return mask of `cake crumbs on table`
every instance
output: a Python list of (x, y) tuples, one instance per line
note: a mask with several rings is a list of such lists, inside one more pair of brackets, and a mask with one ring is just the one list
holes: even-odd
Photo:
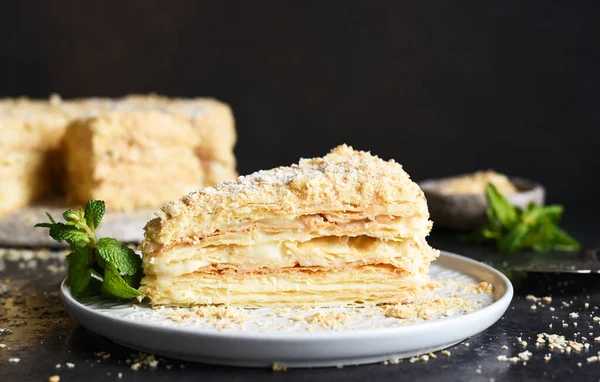
[(54, 376), (50, 376), (48, 379), (49, 382), (59, 382), (60, 380), (60, 376), (58, 375), (52, 375)]
[(272, 366), (272, 370), (275, 371), (285, 371), (287, 370), (287, 366), (278, 364), (279, 363), (273, 363)]
[(442, 350), (440, 353), (448, 357), (450, 357), (451, 356), (451, 352), (447, 350)]

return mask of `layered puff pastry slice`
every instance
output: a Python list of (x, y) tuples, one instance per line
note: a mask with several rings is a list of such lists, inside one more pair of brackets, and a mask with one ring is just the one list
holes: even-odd
[(428, 284), (428, 266), (439, 254), (426, 243), (426, 237), (431, 229), (427, 204), (423, 193), (398, 163), (384, 160), (344, 145), (336, 148), (322, 158), (302, 159), (298, 164), (261, 171), (194, 192), (162, 207), (145, 227), (145, 238), (141, 245), (145, 273), (141, 289), (154, 305), (174, 305), (230, 304), (248, 306), (338, 306), (342, 305), (390, 303), (415, 298)]

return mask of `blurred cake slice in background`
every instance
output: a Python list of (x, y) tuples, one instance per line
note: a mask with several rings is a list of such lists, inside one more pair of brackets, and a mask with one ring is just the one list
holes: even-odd
[(64, 136), (64, 146), (63, 153), (66, 165), (66, 180), (67, 204), (72, 205), (84, 205), (88, 200), (96, 199), (104, 200), (110, 209), (125, 211), (154, 207), (174, 198), (197, 189), (204, 184), (202, 167), (196, 153), (200, 140), (189, 120), (156, 111), (120, 111), (105, 113), (93, 118), (76, 120), (69, 125)]
[[(0, 100), (0, 175), (4, 179), (0, 183), (0, 215), (25, 207), (38, 200), (45, 200), (56, 195), (66, 203), (65, 183), (76, 188), (68, 191), (69, 202), (85, 203), (87, 197), (107, 195), (107, 207), (111, 209), (130, 209), (145, 206), (154, 208), (190, 190), (212, 185), (224, 180), (236, 178), (236, 163), (233, 151), (236, 139), (234, 119), (230, 107), (222, 102), (209, 98), (178, 99), (154, 95), (132, 95), (121, 98), (89, 98), (65, 100), (53, 95), (49, 100), (9, 99)], [(156, 169), (144, 162), (137, 163), (144, 168), (134, 168), (132, 158), (136, 155), (170, 155), (173, 160), (183, 161), (183, 157), (175, 156), (169, 147), (177, 138), (159, 139), (161, 124), (176, 128), (172, 133), (185, 131), (186, 142), (177, 141), (177, 145), (184, 145), (186, 168), (174, 166), (168, 170), (180, 178), (176, 181), (161, 184), (160, 191), (146, 188), (133, 189), (146, 183)], [(96, 156), (76, 165), (70, 157), (81, 155), (74, 144), (61, 145), (61, 141), (72, 142), (72, 138), (64, 137), (68, 125), (70, 134), (76, 134), (83, 144), (90, 145)], [(96, 125), (106, 125), (112, 135), (101, 133)], [(95, 138), (110, 140), (118, 154), (113, 153), (107, 142), (102, 143)], [(117, 184), (123, 184), (125, 177), (132, 183), (116, 192)], [(94, 167), (94, 175), (85, 174), (84, 166)], [(136, 203), (128, 204), (125, 200), (133, 200), (136, 190), (139, 194)], [(164, 176), (166, 169), (161, 169), (156, 175)], [(191, 148), (197, 159), (188, 156)], [(118, 193), (123, 194), (123, 200), (118, 201)], [(107, 179), (114, 176), (121, 176), (112, 181)], [(76, 126), (83, 128), (81, 132), (76, 132)], [(86, 180), (77, 180), (77, 176), (83, 176)], [(151, 142), (152, 148), (144, 145)], [(120, 175), (119, 166), (124, 166)], [(116, 112), (125, 113), (117, 117)]]

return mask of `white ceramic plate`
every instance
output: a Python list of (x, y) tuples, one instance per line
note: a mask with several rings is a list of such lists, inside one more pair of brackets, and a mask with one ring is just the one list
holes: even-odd
[[(489, 266), (458, 255), (443, 252), (431, 267), (430, 276), (443, 284), (435, 293), (448, 297), (456, 293), (452, 282), (445, 284), (443, 280), (456, 280), (474, 285), (483, 280), (493, 285), (493, 294), (474, 294), (462, 296), (478, 306), (469, 312), (461, 311), (423, 320), (419, 318), (404, 320), (384, 316), (382, 308), (321, 308), (297, 310), (265, 308), (243, 311), (250, 318), (239, 321), (226, 319), (220, 320), (197, 317), (175, 322), (172, 318), (189, 311), (170, 308), (155, 310), (144, 304), (134, 306), (131, 302), (114, 303), (96, 298), (78, 301), (71, 295), (69, 287), (63, 282), (61, 294), (67, 309), (73, 318), (86, 328), (125, 346), (162, 356), (191, 361), (239, 366), (267, 367), (275, 363), (289, 367), (319, 367), (362, 364), (415, 356), (451, 346), (486, 329), (500, 319), (510, 304), (514, 288), (505, 276)], [(323, 314), (345, 314), (353, 318), (341, 325), (326, 328), (293, 318), (301, 314), (305, 317), (319, 312)]]

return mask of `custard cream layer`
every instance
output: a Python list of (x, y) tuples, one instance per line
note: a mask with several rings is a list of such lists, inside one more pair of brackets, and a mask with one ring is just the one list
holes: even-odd
[(388, 303), (414, 298), (428, 281), (426, 275), (410, 275), (393, 268), (384, 266), (358, 266), (338, 270), (314, 271), (301, 268), (294, 268), (273, 275), (253, 274), (231, 275), (204, 273), (194, 273), (176, 277), (160, 276), (146, 276), (142, 282), (142, 292), (151, 297), (153, 305), (190, 305), (215, 304), (236, 304), (250, 306), (263, 306), (267, 305), (294, 306), (308, 304), (312, 306), (326, 306), (345, 305), (357, 303)]
[(401, 241), (383, 240), (366, 236), (353, 237), (341, 236), (320, 237), (302, 241), (303, 235), (291, 232), (277, 234), (278, 241), (266, 240), (268, 235), (254, 231), (254, 239), (259, 244), (247, 245), (226, 245), (199, 247), (194, 245), (184, 245), (176, 247), (157, 257), (144, 256), (144, 267), (146, 274), (164, 277), (172, 277), (214, 269), (234, 269), (241, 272), (250, 272), (265, 268), (276, 270), (291, 267), (314, 267), (337, 268), (348, 266), (371, 264), (388, 264), (410, 273), (418, 274), (425, 273), (431, 260), (436, 257), (437, 252), (427, 245), (425, 240), (406, 239)]

